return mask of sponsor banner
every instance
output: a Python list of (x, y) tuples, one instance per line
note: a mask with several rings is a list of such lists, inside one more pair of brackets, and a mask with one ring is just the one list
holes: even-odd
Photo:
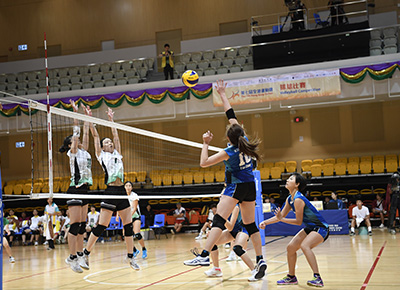
[[(235, 105), (256, 103), (292, 99), (297, 99), (330, 96), (335, 96), (341, 94), (340, 79), (340, 74), (338, 69), (333, 70), (314, 71), (264, 77), (227, 81), (226, 95), (229, 100), (231, 105)], [(213, 98), (214, 106), (221, 106), (223, 105), (216, 89), (216, 83), (213, 83)]]

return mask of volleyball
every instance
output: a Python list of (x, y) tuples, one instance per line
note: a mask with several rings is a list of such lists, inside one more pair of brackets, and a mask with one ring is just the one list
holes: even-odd
[(185, 86), (189, 87), (193, 87), (197, 84), (199, 80), (199, 76), (198, 75), (195, 71), (191, 70), (186, 70), (182, 75), (182, 81)]

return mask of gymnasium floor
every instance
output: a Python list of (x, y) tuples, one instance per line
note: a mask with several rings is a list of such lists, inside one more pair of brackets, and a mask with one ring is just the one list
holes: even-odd
[[(189, 250), (196, 246), (200, 248), (204, 245), (205, 240), (198, 242), (194, 240), (196, 233), (184, 234), (162, 236), (160, 240), (145, 241), (149, 254), (148, 260), (137, 259), (142, 270), (136, 272), (123, 262), (126, 251), (124, 242), (97, 243), (91, 255), (90, 265), (91, 269), (81, 274), (74, 273), (64, 262), (68, 254), (67, 245), (56, 245), (56, 250), (48, 252), (44, 246), (12, 247), (16, 263), (11, 265), (5, 257), (3, 261), (3, 289), (147, 289), (314, 289), (306, 285), (306, 281), (312, 277), (312, 273), (303, 254), (299, 252), (296, 274), (299, 281), (299, 286), (277, 286), (276, 281), (287, 274), (286, 246), (292, 237), (267, 237), (267, 244), (263, 249), (268, 265), (268, 275), (261, 281), (250, 283), (246, 279), (251, 274), (243, 262), (226, 262), (224, 258), (228, 256), (229, 250), (220, 247), (221, 266), (224, 274), (223, 278), (208, 278), (202, 273), (210, 267), (188, 267), (183, 265), (183, 261), (193, 257)], [(320, 269), (325, 285), (324, 289), (400, 289), (400, 282), (397, 278), (400, 261), (400, 233), (394, 236), (381, 229), (373, 229), (374, 236), (331, 236), (326, 242), (315, 249)], [(249, 253), (254, 258), (254, 251), (250, 248)], [(382, 253), (379, 260), (378, 253)]]

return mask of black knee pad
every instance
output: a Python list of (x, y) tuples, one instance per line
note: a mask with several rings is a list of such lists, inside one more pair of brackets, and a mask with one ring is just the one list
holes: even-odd
[(238, 245), (235, 245), (233, 248), (233, 250), (237, 256), (241, 257), (242, 255), (246, 253), (243, 249), (242, 246)]
[(218, 248), (217, 245), (214, 245), (212, 249), (211, 250), (211, 251), (215, 251), (219, 249)]
[(244, 226), (247, 231), (249, 235), (250, 236), (255, 233), (259, 232), (259, 230), (256, 225), (254, 221), (253, 223), (244, 225)]
[(131, 223), (124, 225), (124, 234), (126, 237), (133, 236), (133, 224)]
[(225, 230), (226, 228), (225, 226), (226, 220), (218, 214), (216, 214), (213, 219), (212, 227), (216, 227), (222, 229), (220, 230)]
[(100, 237), (104, 231), (107, 227), (103, 225), (98, 224), (95, 228), (93, 228), (92, 232), (96, 237)]
[(135, 233), (135, 237), (137, 240), (141, 240), (143, 238), (141, 234), (142, 233), (137, 233), (136, 235)]
[(80, 224), (81, 223), (77, 222), (70, 225), (69, 233), (70, 233), (75, 236), (77, 236), (79, 232), (80, 228)]
[(82, 222), (80, 223), (79, 234), (82, 235), (86, 232), (86, 222)]

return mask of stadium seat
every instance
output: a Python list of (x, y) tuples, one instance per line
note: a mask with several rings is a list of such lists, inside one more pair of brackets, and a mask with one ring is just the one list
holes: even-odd
[(104, 87), (104, 81), (102, 80), (97, 80), (93, 82), (94, 86), (94, 88)]
[(285, 165), (286, 171), (286, 172), (290, 173), (294, 172), (297, 172), (297, 162), (295, 161), (287, 161)]
[(359, 164), (360, 160), (359, 157), (349, 157), (348, 159), (348, 163), (355, 163)]
[(314, 159), (312, 163), (313, 165), (318, 164), (323, 165), (324, 164), (324, 160), (322, 159)]
[(136, 68), (138, 70), (143, 67), (144, 61), (140, 59), (136, 59), (132, 61), (132, 67)]
[(93, 82), (89, 81), (85, 81), (87, 82), (83, 82), (82, 87), (84, 89), (89, 89), (93, 88)]
[(214, 52), (215, 58), (223, 59), (225, 57), (226, 53), (227, 52), (223, 49), (218, 49), (220, 50), (215, 50)]
[(130, 78), (129, 77), (137, 76), (137, 70), (134, 68), (127, 70), (125, 72), (126, 77)]
[(322, 165), (320, 164), (315, 164), (311, 165), (311, 173), (312, 177), (320, 177), (322, 173)]
[(114, 73), (110, 71), (106, 71), (108, 72), (104, 72), (103, 75), (103, 79), (106, 80), (114, 79)]
[(396, 160), (397, 162), (397, 155), (395, 154), (389, 154), (391, 155), (386, 155), (385, 157), (386, 161), (389, 160)]
[(71, 84), (67, 84), (69, 83), (65, 84), (62, 84), (60, 87), (60, 91), (67, 91), (71, 90)]
[(219, 67), (220, 67), (221, 63), (221, 59), (217, 58), (216, 59), (212, 59), (210, 62), (210, 67), (215, 69)]
[(359, 172), (359, 164), (355, 162), (350, 162), (347, 164), (347, 168), (348, 174), (353, 175), (357, 175)]
[(128, 77), (128, 83), (130, 84), (134, 84), (139, 83), (140, 79), (138, 76), (131, 76), (133, 77)]
[(215, 175), (214, 171), (210, 171), (212, 170), (208, 171), (205, 171), (204, 175), (204, 179), (206, 183), (213, 183), (214, 181)]
[(246, 58), (243, 56), (240, 55), (236, 57), (235, 60), (235, 64), (244, 65), (246, 62)]
[(243, 65), (242, 70), (245, 71), (249, 71), (254, 70), (254, 67), (252, 63), (247, 63)]
[(226, 66), (221, 66), (217, 68), (217, 74), (227, 74), (229, 71), (228, 67)]
[(225, 171), (221, 170), (217, 171), (215, 173), (215, 178), (216, 182), (224, 182), (225, 180)]
[(362, 156), (361, 158), (361, 162), (368, 162), (372, 163), (372, 157), (370, 156)]
[(301, 164), (302, 170), (302, 172), (307, 172), (311, 171), (312, 160), (302, 160)]
[(335, 174), (338, 175), (346, 175), (346, 164), (342, 163), (336, 163), (334, 166)]
[(347, 191), (347, 195), (358, 195), (359, 194), (359, 190), (355, 189), (351, 189)]
[(191, 60), (195, 62), (199, 62), (202, 58), (202, 52), (192, 52), (191, 55)]
[(139, 75), (141, 79), (145, 79), (147, 77), (148, 69), (147, 67), (140, 67), (138, 70), (138, 75)]
[(112, 66), (108, 63), (104, 63), (100, 65), (100, 70), (103, 74), (110, 71), (111, 67)]
[(123, 78), (118, 78), (117, 80), (117, 84), (118, 86), (122, 85), (126, 85), (128, 82), (127, 78), (121, 77)]
[(70, 76), (77, 76), (79, 73), (79, 67), (70, 67), (68, 70)]
[(204, 182), (204, 172), (198, 171), (199, 172), (195, 172), (193, 175), (193, 179), (195, 184), (200, 184)]
[(322, 165), (322, 168), (324, 176), (333, 176), (334, 170), (334, 164), (330, 163), (324, 163), (326, 164)]
[(360, 189), (360, 194), (365, 195), (369, 195), (373, 193), (371, 189), (362, 189), (361, 191)]
[(272, 162), (268, 162), (264, 163), (262, 167), (266, 168), (270, 168), (274, 167), (274, 163)]
[(343, 196), (347, 194), (348, 193), (344, 190), (337, 190), (335, 191), (338, 196)]
[(180, 61), (186, 63), (188, 63), (191, 59), (191, 54), (189, 53), (184, 53), (186, 54), (182, 54), (180, 57)]
[(205, 69), (209, 67), (209, 60), (202, 60), (198, 61), (198, 66), (199, 68), (204, 70)]
[(115, 86), (116, 84), (116, 83), (115, 79), (109, 79), (104, 81), (106, 87)]
[(361, 174), (370, 174), (371, 172), (371, 162), (369, 161), (362, 161), (360, 164), (360, 170)]
[(320, 191), (311, 191), (310, 194), (311, 197), (318, 197), (322, 195)]
[(214, 75), (216, 74), (216, 70), (214, 68), (210, 67), (204, 70), (204, 74), (205, 76)]
[(270, 168), (261, 168), (260, 171), (260, 175), (262, 180), (266, 180), (270, 178)]
[(250, 47), (248, 46), (243, 46), (245, 47), (240, 47), (238, 50), (238, 54), (242, 56), (246, 56), (250, 55)]
[(38, 93), (38, 89), (36, 88), (29, 88), (27, 91), (27, 95), (31, 95), (36, 94)]
[(230, 69), (230, 73), (242, 72), (241, 71), (241, 65), (237, 64), (235, 64), (231, 66)]
[(183, 180), (184, 184), (188, 185), (189, 184), (193, 184), (193, 173), (191, 172), (185, 172), (183, 175)]
[(145, 182), (147, 174), (147, 172), (145, 171), (140, 171), (138, 172), (137, 173), (137, 177), (136, 175), (137, 182)]
[(186, 63), (186, 68), (189, 70), (196, 70), (197, 68), (197, 62), (195, 61), (191, 61)]
[(326, 160), (325, 158), (324, 164), (335, 164), (336, 162), (335, 158), (327, 158)]
[(230, 67), (232, 66), (234, 61), (233, 57), (226, 57), (222, 59), (222, 64), (225, 66)]
[(275, 162), (274, 167), (280, 167), (281, 169), (281, 173), (285, 172), (285, 166), (286, 168), (285, 162), (279, 161), (281, 162)]
[(392, 173), (397, 171), (398, 169), (398, 165), (397, 160), (393, 159), (388, 159), (390, 160), (386, 160), (386, 170), (388, 173)]
[(154, 62), (155, 62), (154, 58), (146, 58), (144, 61), (145, 65), (149, 68), (147, 69), (153, 69), (154, 67)]
[(227, 57), (231, 57), (235, 58), (237, 56), (238, 52), (237, 48), (233, 48), (233, 47), (231, 48), (227, 50), (226, 49), (226, 53)]
[(322, 194), (322, 196), (324, 196), (327, 197), (325, 196), (331, 197), (332, 191), (330, 190), (326, 190), (328, 191), (323, 191)]
[(385, 169), (385, 164), (383, 159), (381, 160), (374, 160), (372, 164), (372, 166), (374, 173), (384, 173)]
[(81, 77), (79, 75), (75, 75), (70, 77), (70, 82), (73, 83), (77, 83), (81, 82)]
[(347, 158), (343, 157), (344, 158), (338, 158), (336, 159), (336, 163), (342, 163), (347, 164)]
[(276, 166), (271, 168), (271, 178), (274, 179), (281, 179), (281, 175), (283, 171), (282, 167), (278, 167)]
[(164, 186), (168, 186), (172, 184), (172, 181), (173, 175), (169, 173), (165, 173), (167, 174), (163, 174), (162, 177), (162, 181)]
[(206, 60), (210, 60), (214, 58), (214, 51), (204, 51), (203, 54), (203, 59)]

